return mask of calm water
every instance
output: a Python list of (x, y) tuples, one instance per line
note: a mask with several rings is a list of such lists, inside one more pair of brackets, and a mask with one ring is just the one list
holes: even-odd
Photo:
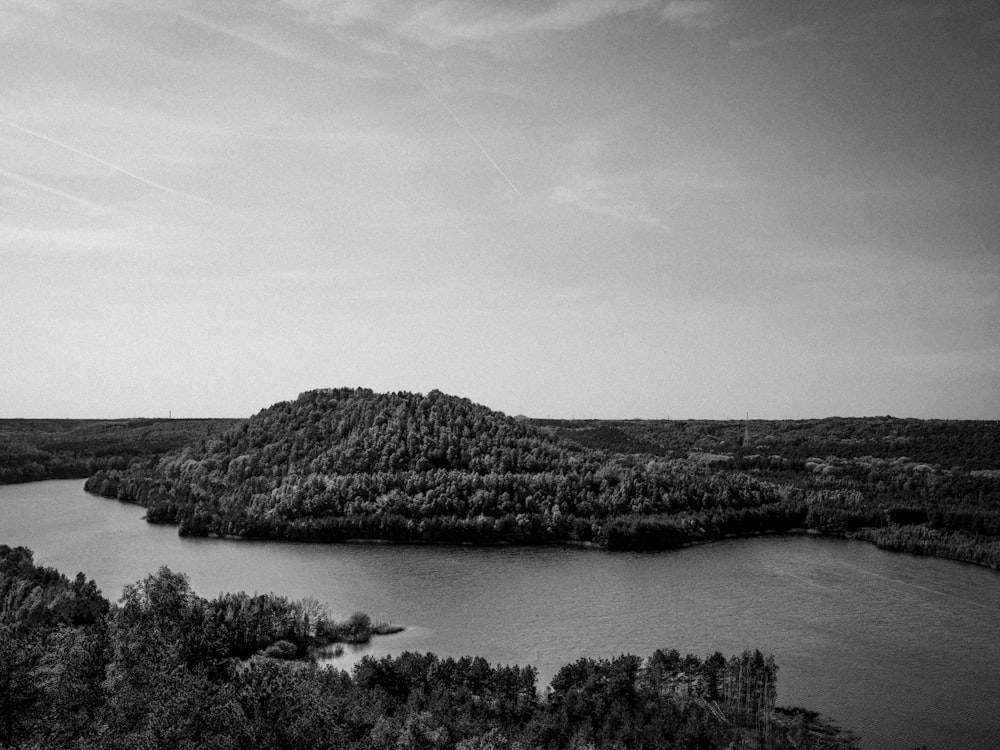
[[(1000, 573), (943, 560), (930, 560), (883, 552), (870, 545), (799, 537), (732, 541), (670, 553), (609, 553), (591, 550), (321, 545), (181, 539), (174, 528), (152, 526), (141, 521), (143, 509), (89, 496), (75, 480), (0, 487), (0, 543), (32, 547), (38, 561), (73, 575), (82, 569), (113, 599), (127, 585), (165, 565), (188, 575), (195, 590), (208, 597), (224, 591), (274, 592), (292, 597), (314, 596), (342, 617), (358, 610), (408, 627), (404, 633), (378, 640), (366, 653), (378, 655), (425, 649), (444, 655), (478, 654), (499, 663), (529, 663), (537, 666), (542, 687), (562, 665), (582, 656), (609, 657), (626, 651), (646, 656), (659, 647), (704, 655), (718, 649), (727, 655), (751, 648), (774, 653), (779, 665), (779, 702), (818, 709), (861, 735), (863, 747), (997, 748), (1000, 741)], [(360, 655), (350, 653), (336, 663), (346, 667)]]

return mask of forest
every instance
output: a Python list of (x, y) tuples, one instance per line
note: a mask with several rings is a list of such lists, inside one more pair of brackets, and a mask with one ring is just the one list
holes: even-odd
[(54, 479), (87, 478), (100, 469), (118, 469), (126, 467), (132, 459), (158, 456), (226, 429), (243, 420), (219, 419), (136, 419), (114, 420), (28, 419), (0, 419), (0, 484)]
[(998, 568), (1000, 563), (1000, 445), (1000, 426), (992, 422), (906, 420), (887, 417), (786, 421), (562, 421), (513, 418), (464, 399), (433, 391), (425, 395), (341, 388), (311, 391), (162, 454), (133, 456), (124, 464), (97, 470), (86, 482), (88, 492), (146, 506), (148, 522), (178, 524), (180, 534), (315, 541), (378, 539), (405, 542), (496, 544), (584, 543), (610, 549), (666, 549), (733, 536), (804, 531), (863, 539), (888, 549), (949, 557)]
[(288, 748), (492, 750), (632, 748), (846, 749), (856, 747), (855, 737), (806, 709), (776, 707), (778, 668), (772, 657), (750, 650), (727, 658), (718, 652), (704, 658), (659, 649), (646, 659), (626, 654), (610, 659), (581, 659), (560, 669), (547, 689), (538, 690), (534, 667), (493, 665), (478, 657), (443, 658), (430, 654), (404, 653), (396, 657), (364, 658), (349, 672), (318, 665), (314, 645), (365, 636), (366, 618), (357, 614), (345, 623), (334, 623), (317, 601), (294, 602), (272, 595), (224, 594), (211, 601), (194, 594), (185, 576), (165, 568), (126, 588), (119, 602), (110, 603), (82, 573), (71, 580), (57, 570), (37, 565), (29, 549), (0, 546), (0, 747), (24, 749), (284, 749)]

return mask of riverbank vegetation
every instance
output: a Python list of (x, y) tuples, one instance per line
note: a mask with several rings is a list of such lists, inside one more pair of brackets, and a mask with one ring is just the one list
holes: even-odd
[(516, 419), (441, 392), (377, 394), (365, 389), (314, 390), (161, 456), (132, 458), (127, 466), (97, 471), (85, 484), (89, 492), (146, 506), (148, 522), (177, 524), (181, 534), (319, 541), (374, 539), (408, 542), (495, 544), (588, 543), (610, 549), (663, 549), (732, 536), (801, 530), (866, 539), (889, 549), (941, 555), (1000, 568), (1000, 473), (991, 464), (1000, 453), (1000, 427), (993, 423), (902, 420), (889, 417), (778, 422), (628, 421), (565, 421)]
[[(525, 749), (565, 750), (602, 747), (795, 749), (855, 747), (853, 738), (807, 710), (776, 707), (777, 665), (757, 650), (726, 658), (717, 652), (704, 659), (661, 649), (645, 660), (628, 654), (612, 659), (582, 659), (559, 670), (549, 689), (539, 693), (533, 667), (492, 665), (476, 657), (448, 658), (416, 653), (360, 661), (350, 673), (318, 666), (313, 660), (289, 659), (292, 647), (328, 637), (335, 628), (316, 602), (291, 602), (281, 597), (225, 594), (212, 601), (193, 594), (185, 577), (165, 568), (126, 589), (119, 603), (109, 603), (81, 573), (72, 582), (56, 570), (35, 565), (29, 549), (0, 546), (0, 747), (93, 750), (178, 748), (392, 750), (417, 747), (445, 750)], [(347, 629), (354, 633), (365, 618), (354, 617)]]

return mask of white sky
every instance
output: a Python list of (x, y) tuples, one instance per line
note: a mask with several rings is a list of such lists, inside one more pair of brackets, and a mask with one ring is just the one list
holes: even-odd
[(451, 392), (512, 414), (546, 417), (796, 418), (837, 414), (1000, 419), (1000, 7), (991, 2), (828, 2), (824, 0), (523, 0), (258, 0), (5, 0), (0, 12), (0, 417), (243, 416), (317, 386)]

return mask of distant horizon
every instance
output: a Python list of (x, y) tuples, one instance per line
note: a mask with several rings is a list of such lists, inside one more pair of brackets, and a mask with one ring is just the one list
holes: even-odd
[(5, 82), (0, 134), (0, 414), (247, 413), (320, 382), (368, 383), (375, 391), (441, 389), (509, 413), (675, 415), (721, 420), (754, 411), (784, 420), (811, 414), (908, 414), (915, 418), (1000, 419), (1000, 91), (1000, 4), (991, 0), (831, 3), (818, 0), (369, 0), (179, 0), (165, 4), (141, 0), (33, 0), (0, 6), (0, 78)]
[(623, 416), (581, 416), (541, 415), (518, 411), (508, 411), (463, 395), (433, 388), (425, 390), (393, 389), (382, 391), (364, 386), (320, 386), (303, 390), (290, 398), (279, 398), (257, 408), (245, 415), (221, 414), (173, 414), (171, 409), (165, 414), (142, 413), (113, 416), (14, 416), (0, 415), (0, 420), (72, 420), (76, 421), (155, 420), (191, 420), (210, 419), (225, 420), (248, 419), (261, 411), (279, 403), (293, 401), (304, 393), (317, 390), (344, 388), (372, 390), (377, 393), (405, 392), (422, 395), (437, 390), (450, 397), (465, 398), (475, 403), (513, 418), (521, 417), (534, 420), (586, 421), (688, 421), (749, 422), (804, 421), (834, 419), (914, 419), (922, 421), (955, 421), (1000, 422), (997, 418), (983, 417), (916, 416), (886, 413), (852, 414), (832, 414), (820, 416), (787, 416), (779, 417), (755, 416), (751, 413), (740, 416)]

